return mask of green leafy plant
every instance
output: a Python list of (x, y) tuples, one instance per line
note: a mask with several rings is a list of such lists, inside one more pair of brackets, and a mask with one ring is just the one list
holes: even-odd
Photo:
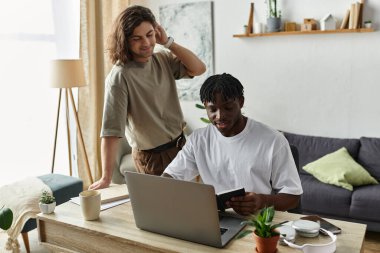
[(269, 12), (269, 17), (276, 18), (280, 18), (281, 16), (281, 12), (282, 11), (278, 10), (277, 0), (268, 0)]
[(47, 191), (43, 191), (41, 196), (40, 199), (40, 203), (46, 204), (50, 204), (54, 202), (55, 202), (55, 197)]
[(4, 230), (8, 230), (11, 227), (13, 219), (13, 212), (8, 208), (4, 206), (0, 208), (0, 228)]
[[(212, 122), (208, 119), (203, 117), (202, 117), (199, 119), (203, 122), (208, 124)], [(195, 104), (196, 108), (203, 109), (205, 110), (206, 108), (202, 105), (197, 103)]]
[(255, 230), (245, 230), (238, 234), (237, 238), (241, 238), (253, 232), (255, 232), (257, 236), (265, 238), (267, 238), (279, 235), (279, 232), (275, 230), (276, 228), (281, 226), (281, 224), (278, 224), (272, 225), (272, 221), (275, 213), (275, 210), (273, 206), (269, 206), (271, 207), (266, 207), (260, 210), (258, 215), (256, 216), (253, 215), (249, 220), (241, 222), (243, 223), (241, 224), (251, 225), (249, 226), (255, 227)]

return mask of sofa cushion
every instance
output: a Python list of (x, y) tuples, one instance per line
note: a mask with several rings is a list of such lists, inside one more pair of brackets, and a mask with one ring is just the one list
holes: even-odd
[(378, 180), (380, 180), (380, 138), (375, 138), (361, 137), (360, 140), (361, 145), (358, 156), (358, 162), (363, 165), (363, 166), (372, 176)]
[[(351, 156), (356, 160), (357, 159), (360, 145), (359, 139), (343, 139), (339, 138), (319, 137), (302, 135), (284, 132), (284, 136), (288, 139), (289, 144), (296, 146), (298, 150), (299, 154), (299, 165), (301, 168), (305, 165), (318, 159), (325, 155), (335, 151), (342, 147), (346, 147)], [(309, 174), (302, 169), (301, 169), (299, 174)]]
[(371, 184), (378, 184), (378, 182), (359, 164), (350, 156), (346, 148), (344, 147), (330, 154), (328, 154), (317, 160), (304, 166), (304, 170), (310, 173), (320, 181), (324, 183), (330, 184), (342, 187), (346, 189), (351, 191), (353, 190), (353, 186), (357, 186)]
[(380, 184), (375, 186), (364, 186), (355, 188), (352, 195), (352, 201), (350, 209), (350, 217), (357, 219), (370, 220), (380, 222)]
[(301, 200), (302, 212), (307, 213), (313, 213), (321, 215), (332, 215), (339, 217), (347, 217), (349, 214), (352, 192), (336, 186), (322, 183), (310, 175), (300, 175), (303, 189), (303, 193), (301, 196)]

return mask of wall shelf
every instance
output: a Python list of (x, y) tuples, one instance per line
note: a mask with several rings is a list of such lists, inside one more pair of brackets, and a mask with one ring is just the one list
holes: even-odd
[(360, 29), (347, 29), (329, 30), (325, 31), (319, 30), (305, 31), (301, 31), (281, 32), (268, 33), (252, 34), (234, 34), (233, 37), (236, 38), (260, 37), (271, 36), (295, 35), (303, 35), (320, 34), (324, 34), (345, 33), (363, 33), (374, 32), (374, 28), (362, 28)]

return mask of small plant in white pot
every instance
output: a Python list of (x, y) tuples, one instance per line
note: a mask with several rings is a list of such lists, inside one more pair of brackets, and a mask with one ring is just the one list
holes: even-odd
[(364, 24), (365, 28), (371, 28), (372, 26), (372, 21), (370, 20), (366, 20), (368, 21), (364, 21)]
[(40, 199), (39, 206), (42, 213), (48, 214), (54, 212), (55, 207), (56, 205), (55, 198), (52, 194), (47, 191), (43, 191), (41, 196)]

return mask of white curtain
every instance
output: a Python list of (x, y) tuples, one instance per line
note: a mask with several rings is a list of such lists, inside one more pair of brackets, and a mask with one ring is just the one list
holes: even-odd
[[(0, 1), (0, 83), (1, 87), (0, 98), (0, 132), (3, 137), (0, 142), (0, 171), (3, 172), (0, 177), (0, 186), (27, 176), (35, 176), (50, 173), (58, 94), (58, 90), (49, 88), (48, 79), (48, 66), (50, 59), (79, 57), (79, 0), (17, 0), (15, 1)], [(67, 139), (65, 135), (65, 121), (61, 120), (62, 125), (58, 142), (56, 162), (56, 171), (63, 174), (68, 174)]]

